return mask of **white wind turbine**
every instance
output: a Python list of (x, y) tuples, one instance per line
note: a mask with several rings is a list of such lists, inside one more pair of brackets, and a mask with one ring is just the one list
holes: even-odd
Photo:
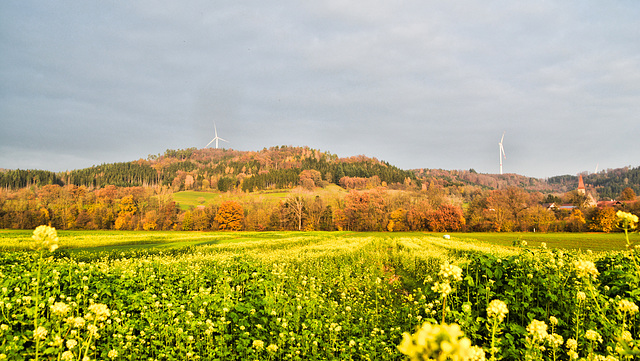
[(218, 141), (221, 140), (225, 142), (229, 142), (228, 141), (219, 137), (218, 138), (217, 130), (215, 122), (214, 121), (214, 126), (215, 136), (204, 148), (208, 147), (209, 145), (215, 141), (215, 148), (218, 149)]
[(506, 159), (506, 154), (503, 147), (503, 141), (505, 132), (504, 131), (501, 140), (499, 144), (500, 158), (500, 173), (502, 176), (503, 172), (503, 158)]

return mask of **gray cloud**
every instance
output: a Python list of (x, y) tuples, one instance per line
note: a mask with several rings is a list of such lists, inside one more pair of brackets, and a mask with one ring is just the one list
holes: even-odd
[(335, 1), (329, 0), (309, 3), (244, 1), (231, 2), (187, 1), (159, 6), (156, 2), (68, 2), (6, 1), (0, 5), (0, 168), (76, 169), (104, 162), (128, 161), (170, 149), (204, 146), (213, 136), (213, 121), (231, 149), (256, 150), (276, 145), (306, 145), (343, 156), (366, 154), (405, 168), (474, 169), (492, 174), (498, 171), (498, 141), (505, 130), (506, 171), (541, 177), (585, 171), (633, 165), (639, 153), (640, 63), (639, 24), (640, 6), (632, 2), (511, 2)]

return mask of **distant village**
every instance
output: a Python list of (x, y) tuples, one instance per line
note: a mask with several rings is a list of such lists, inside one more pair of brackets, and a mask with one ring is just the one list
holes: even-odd
[[(636, 202), (636, 199), (631, 200), (606, 200), (597, 201), (592, 192), (588, 191), (585, 185), (582, 175), (580, 175), (578, 184), (577, 193), (584, 196), (584, 200), (583, 207), (595, 207), (599, 208), (610, 207), (622, 206), (626, 204), (632, 204)], [(549, 210), (572, 210), (576, 208), (580, 208), (580, 206), (573, 204), (568, 203), (558, 204), (555, 201), (550, 203), (545, 203), (544, 206)]]

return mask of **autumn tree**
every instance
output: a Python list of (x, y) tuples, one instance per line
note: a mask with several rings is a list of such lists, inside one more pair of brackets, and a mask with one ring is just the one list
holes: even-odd
[(384, 200), (384, 190), (374, 189), (369, 191), (358, 191), (352, 190), (345, 198), (345, 204), (344, 213), (346, 229), (357, 231), (382, 231), (387, 223), (386, 220), (386, 208)]
[(610, 207), (603, 207), (605, 208), (600, 208), (595, 211), (590, 225), (589, 226), (590, 230), (599, 231), (607, 233), (611, 232), (615, 227), (617, 220), (616, 212), (614, 208)]
[(533, 231), (548, 232), (551, 226), (556, 220), (556, 218), (553, 212), (540, 205), (535, 205), (530, 207), (523, 211), (523, 215), (520, 219), (519, 229), (523, 231)]
[(499, 232), (516, 230), (523, 227), (522, 219), (525, 215), (524, 210), (533, 204), (531, 197), (525, 190), (513, 187), (507, 188), (508, 189), (491, 191), (487, 197), (486, 202), (486, 208), (484, 211), (485, 218), (492, 224), (492, 229)]
[(133, 229), (132, 220), (133, 216), (138, 209), (135, 202), (134, 198), (132, 194), (131, 194), (121, 198), (119, 206), (120, 210), (117, 218), (115, 222), (115, 228), (118, 230), (129, 229)]
[(304, 170), (300, 173), (299, 178), (299, 185), (309, 190), (311, 190), (316, 187), (323, 185), (322, 177), (320, 172), (312, 169), (307, 169), (309, 170)]
[(431, 213), (428, 218), (428, 222), (431, 230), (438, 232), (451, 231), (460, 231), (465, 224), (465, 219), (461, 208), (448, 204), (442, 204), (436, 211)]
[(635, 201), (636, 199), (636, 194), (632, 188), (628, 187), (623, 190), (618, 198), (618, 200), (623, 201)]
[(326, 208), (323, 201), (319, 196), (315, 196), (313, 202), (308, 202), (307, 207), (308, 224), (305, 227), (305, 229), (312, 230), (320, 230), (320, 223), (324, 214)]
[(335, 228), (334, 216), (332, 207), (333, 206), (329, 205), (324, 208), (324, 209), (319, 220), (318, 225), (318, 230), (325, 231), (333, 231)]
[(219, 230), (229, 230), (238, 231), (242, 229), (244, 220), (244, 211), (242, 206), (238, 203), (234, 201), (224, 201), (220, 206), (215, 217), (215, 220), (218, 224)]
[(304, 219), (307, 212), (307, 201), (303, 194), (299, 192), (291, 192), (282, 204), (283, 213), (284, 219), (292, 219), (295, 221), (297, 230), (302, 230), (303, 219)]
[(585, 206), (587, 202), (587, 195), (577, 191), (578, 190), (572, 190), (574, 191), (567, 192), (563, 197), (565, 202), (570, 204), (576, 207), (581, 208), (585, 207)]
[(404, 231), (407, 229), (406, 222), (406, 211), (401, 208), (395, 210), (391, 213), (389, 217), (389, 221), (387, 226), (387, 230), (391, 232), (398, 231)]
[(567, 227), (569, 231), (574, 232), (580, 232), (584, 231), (584, 226), (586, 222), (585, 218), (581, 210), (576, 208), (572, 211), (571, 215), (567, 218)]

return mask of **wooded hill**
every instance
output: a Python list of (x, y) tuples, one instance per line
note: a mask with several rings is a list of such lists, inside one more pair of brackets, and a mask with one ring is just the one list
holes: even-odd
[[(341, 159), (337, 155), (305, 147), (277, 146), (259, 151), (240, 151), (224, 149), (199, 149), (167, 150), (164, 154), (152, 155), (145, 159), (128, 162), (104, 164), (88, 168), (59, 173), (42, 170), (0, 170), (0, 187), (10, 189), (51, 184), (84, 186), (90, 189), (101, 188), (111, 184), (120, 187), (144, 186), (170, 186), (174, 191), (189, 190), (213, 190), (226, 191), (235, 189), (247, 192), (269, 189), (287, 189), (300, 185), (310, 187), (331, 183), (347, 188), (361, 189), (381, 186), (418, 189), (431, 186), (462, 188), (503, 189), (511, 187), (551, 194), (563, 194), (577, 188), (579, 175), (565, 175), (542, 179), (528, 177), (515, 174), (480, 174), (472, 169), (464, 170), (418, 169), (410, 171), (402, 170), (386, 162), (360, 155)], [(640, 167), (634, 168), (625, 167), (603, 171), (596, 174), (582, 174), (588, 189), (599, 199), (614, 199), (628, 186), (640, 195)]]
[(304, 147), (279, 146), (256, 152), (221, 149), (202, 149), (168, 150), (163, 154), (149, 156), (148, 158), (130, 162), (104, 164), (88, 168), (59, 173), (37, 170), (11, 170), (0, 172), (0, 187), (13, 189), (51, 184), (83, 186), (91, 189), (114, 185), (120, 187), (145, 186), (170, 186), (174, 191), (187, 190), (213, 190), (226, 191), (234, 189), (250, 192), (267, 189), (286, 189), (300, 185), (312, 187), (330, 183), (339, 184), (347, 188), (355, 188), (362, 184), (374, 186), (384, 185), (392, 187), (407, 184), (420, 187), (420, 183), (413, 172), (402, 170), (383, 161), (363, 156), (339, 158), (335, 155)]
[[(525, 190), (560, 195), (578, 188), (579, 175), (566, 175), (556, 176), (546, 179), (533, 178), (515, 174), (480, 174), (473, 170), (418, 169), (414, 171), (418, 179), (427, 184), (434, 184), (444, 187), (451, 187), (478, 186), (484, 189), (503, 189), (511, 187), (521, 188)], [(625, 188), (630, 188), (640, 195), (640, 167), (633, 168), (625, 167), (626, 168), (610, 169), (590, 174), (582, 173), (583, 179), (588, 191), (599, 200), (605, 200), (616, 199)]]

